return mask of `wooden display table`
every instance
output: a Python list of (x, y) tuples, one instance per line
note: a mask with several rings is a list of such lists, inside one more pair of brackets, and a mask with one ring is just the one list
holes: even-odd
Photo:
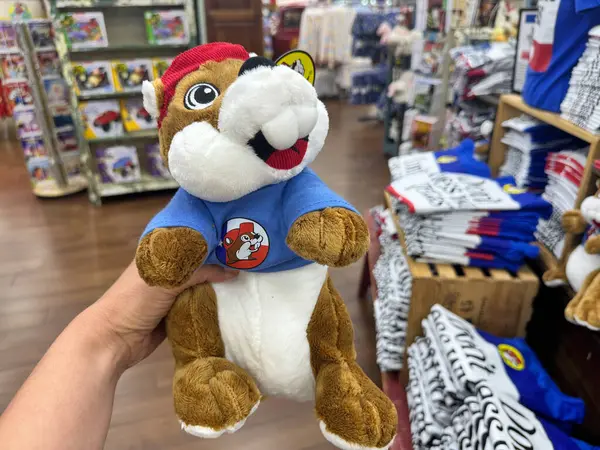
[[(421, 321), (428, 315), (432, 306), (437, 303), (472, 323), (482, 330), (501, 337), (525, 336), (525, 329), (532, 313), (532, 304), (539, 288), (538, 277), (525, 265), (515, 274), (499, 269), (484, 269), (445, 264), (431, 264), (415, 262), (408, 254), (406, 258), (413, 278), (411, 299), (406, 334), (406, 349), (414, 342), (415, 338), (422, 335)], [(404, 235), (398, 216), (394, 213), (393, 218), (400, 241), (405, 249)], [(386, 207), (393, 213), (391, 196), (386, 191), (385, 196)], [(407, 382), (407, 371), (403, 370), (400, 378)]]

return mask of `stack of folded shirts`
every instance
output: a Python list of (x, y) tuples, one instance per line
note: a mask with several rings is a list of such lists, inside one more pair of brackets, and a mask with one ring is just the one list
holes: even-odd
[(600, 130), (600, 87), (597, 82), (600, 76), (600, 26), (596, 26), (589, 31), (589, 38), (586, 49), (580, 58), (577, 66), (573, 69), (567, 94), (561, 105), (561, 116), (579, 126), (596, 133)]
[(407, 254), (422, 262), (458, 264), (486, 268), (498, 268), (517, 272), (526, 258), (536, 258), (539, 252), (537, 247), (529, 244), (533, 239), (540, 219), (548, 219), (552, 213), (552, 205), (541, 197), (516, 188), (512, 178), (495, 180), (470, 174), (445, 172), (431, 173), (422, 172), (400, 178), (392, 182), (387, 190), (397, 201), (395, 205), (405, 237)]
[(551, 422), (565, 430), (584, 420), (584, 401), (563, 394), (544, 370), (534, 353), (521, 338), (501, 339), (480, 331), (464, 320), (439, 305), (434, 305), (428, 317), (422, 323), (425, 336), (416, 340), (408, 349), (409, 382), (407, 388), (407, 396), (414, 449), (485, 449), (492, 448), (515, 449), (570, 449), (593, 448), (571, 438)]
[(390, 158), (388, 164), (391, 176), (392, 182), (399, 180), (411, 175), (420, 174), (431, 174), (448, 172), (455, 173), (464, 173), (489, 178), (491, 173), (488, 165), (478, 160), (474, 157), (475, 145), (472, 139), (466, 139), (456, 146), (456, 147), (435, 152), (424, 152)]
[(561, 257), (564, 245), (565, 232), (562, 226), (562, 217), (565, 212), (574, 208), (579, 188), (583, 175), (588, 151), (588, 147), (576, 151), (566, 150), (549, 155), (546, 163), (545, 172), (549, 181), (544, 192), (543, 197), (553, 206), (553, 213), (549, 219), (540, 221), (535, 235), (536, 239), (545, 245), (557, 257)]
[(549, 180), (545, 171), (546, 161), (549, 155), (559, 151), (580, 146), (580, 141), (572, 137), (566, 133), (556, 128), (538, 121), (528, 116), (522, 116), (503, 121), (503, 126), (508, 129), (501, 141), (508, 146), (505, 162), (500, 169), (500, 176), (513, 176), (518, 187), (541, 193)]
[(374, 307), (376, 330), (377, 363), (382, 371), (396, 371), (402, 369), (404, 361), (406, 330), (412, 287), (412, 276), (396, 232), (390, 212), (381, 206), (373, 207), (370, 212), (376, 223), (378, 236), (381, 248), (381, 254), (373, 269), (373, 275), (377, 288), (377, 297), (374, 302)]
[(486, 123), (493, 124), (495, 117), (497, 106), (492, 105), (482, 102), (476, 102), (470, 101), (468, 102), (462, 102), (458, 104), (459, 111), (449, 119), (447, 126), (449, 142), (453, 143), (461, 141), (465, 139), (472, 139), (477, 146), (489, 144), (489, 135), (484, 133)]
[(511, 91), (512, 75), (514, 66), (515, 46), (509, 43), (494, 43), (472, 46), (458, 47), (452, 50), (450, 54), (456, 67), (453, 73), (453, 89), (455, 96), (458, 100), (471, 100), (479, 96), (507, 93)]

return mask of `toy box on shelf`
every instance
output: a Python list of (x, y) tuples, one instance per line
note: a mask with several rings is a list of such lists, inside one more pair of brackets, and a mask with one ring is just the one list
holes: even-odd
[(8, 21), (0, 21), (0, 47), (3, 52), (20, 52), (17, 41), (16, 31), (12, 23)]
[[(495, 269), (484, 269), (443, 264), (429, 264), (416, 262), (407, 256), (407, 260), (413, 280), (406, 334), (406, 349), (422, 332), (421, 323), (427, 316), (432, 305), (438, 303), (487, 332), (504, 337), (524, 336), (527, 323), (531, 317), (533, 300), (538, 292), (539, 284), (538, 278), (527, 266), (523, 266), (517, 273), (511, 273), (505, 270)], [(400, 240), (404, 246), (404, 235), (397, 215), (393, 214), (394, 223)], [(386, 206), (393, 211), (391, 196), (385, 192)], [(403, 370), (401, 374), (405, 382), (408, 374)]]
[(127, 92), (136, 91), (141, 91), (141, 87), (144, 80), (152, 80), (152, 61), (149, 59), (134, 59), (136, 60), (120, 61), (113, 61), (112, 64), (113, 74), (115, 85), (115, 89), (119, 92), (123, 91)]
[(121, 114), (123, 121), (124, 128), (128, 132), (157, 128), (157, 124), (155, 119), (153, 119), (143, 106), (143, 102), (141, 98), (133, 98), (121, 100)]
[(100, 101), (80, 102), (79, 106), (80, 114), (85, 126), (84, 136), (87, 140), (103, 137), (123, 135), (123, 128), (119, 105), (117, 100)]
[(8, 53), (0, 56), (2, 76), (4, 80), (26, 80), (27, 77), (24, 56), (20, 53)]
[(92, 62), (80, 62), (72, 64), (72, 70), (76, 85), (74, 86), (77, 94), (97, 94), (110, 93), (115, 91), (115, 86), (113, 78), (113, 70), (109, 61), (96, 61)]
[(154, 45), (188, 44), (189, 40), (188, 24), (183, 10), (170, 10), (168, 11), (146, 11), (144, 15), (146, 23), (146, 27), (148, 43)]
[(29, 20), (28, 24), (33, 45), (37, 49), (50, 50), (54, 48), (54, 35), (51, 21), (44, 19), (37, 20)]
[(70, 48), (75, 49), (87, 49), (108, 46), (108, 41), (106, 29), (104, 21), (104, 16), (102, 12), (83, 12), (81, 13), (65, 13), (60, 18), (60, 22), (65, 34), (66, 41)]
[(172, 179), (172, 178), (168, 169), (165, 165), (161, 156), (159, 144), (155, 143), (153, 144), (149, 144), (145, 147), (149, 165), (148, 170), (149, 174), (155, 177), (168, 179)]
[(46, 50), (42, 51), (37, 51), (37, 60), (40, 73), (43, 79), (48, 78), (57, 77), (61, 77), (60, 68), (60, 61), (57, 52), (54, 50)]
[(153, 73), (154, 79), (161, 78), (164, 73), (170, 65), (173, 59), (174, 58), (154, 58), (152, 61)]
[(114, 146), (112, 147), (96, 149), (96, 155), (101, 181), (103, 183), (123, 183), (141, 181), (141, 176), (140, 165), (136, 147), (132, 146)]

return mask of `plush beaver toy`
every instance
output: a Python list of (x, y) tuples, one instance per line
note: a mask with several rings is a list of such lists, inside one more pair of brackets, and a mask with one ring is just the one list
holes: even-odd
[(182, 285), (201, 264), (219, 264), (242, 272), (231, 282), (198, 285), (180, 294), (167, 318), (167, 331), (176, 363), (173, 387), (176, 413), (185, 432), (202, 437), (215, 437), (238, 430), (258, 406), (263, 395), (282, 396), (300, 401), (314, 400), (320, 427), (327, 440), (342, 449), (389, 449), (398, 422), (394, 406), (357, 365), (350, 317), (328, 274), (327, 266), (342, 267), (357, 261), (367, 250), (369, 239), (366, 224), (353, 207), (333, 192), (307, 167), (322, 149), (328, 130), (328, 115), (310, 82), (292, 68), (250, 55), (241, 46), (214, 42), (194, 48), (179, 55), (160, 79), (143, 85), (144, 107), (158, 119), (161, 155), (181, 187), (169, 204), (148, 224), (137, 249), (136, 261), (141, 277), (150, 285), (168, 288)]
[(562, 217), (563, 227), (566, 232), (576, 234), (585, 233), (583, 243), (574, 249), (563, 264), (557, 268), (546, 272), (543, 276), (544, 282), (550, 286), (556, 286), (568, 282), (577, 293), (565, 308), (565, 316), (569, 321), (586, 327), (596, 331), (600, 331), (600, 189), (596, 194), (584, 199), (579, 210), (567, 211)]

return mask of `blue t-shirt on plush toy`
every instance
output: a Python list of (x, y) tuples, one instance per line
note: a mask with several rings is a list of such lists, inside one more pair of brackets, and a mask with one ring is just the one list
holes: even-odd
[(572, 70), (585, 49), (589, 30), (600, 23), (600, 2), (596, 0), (539, 0), (538, 5), (538, 18), (534, 32), (533, 47), (522, 95), (525, 102), (531, 106), (555, 112), (560, 112), (560, 106), (567, 93)]
[(329, 207), (340, 207), (357, 212), (352, 206), (326, 186), (311, 169), (306, 168), (296, 176), (285, 182), (267, 186), (233, 201), (223, 203), (203, 201), (180, 188), (168, 205), (151, 220), (144, 232), (142, 237), (157, 228), (180, 227), (188, 227), (201, 233), (207, 241), (209, 253), (205, 264), (216, 264), (242, 270), (262, 272), (270, 272), (294, 269), (312, 263), (294, 253), (286, 244), (286, 238), (289, 230), (295, 221), (302, 215)]

